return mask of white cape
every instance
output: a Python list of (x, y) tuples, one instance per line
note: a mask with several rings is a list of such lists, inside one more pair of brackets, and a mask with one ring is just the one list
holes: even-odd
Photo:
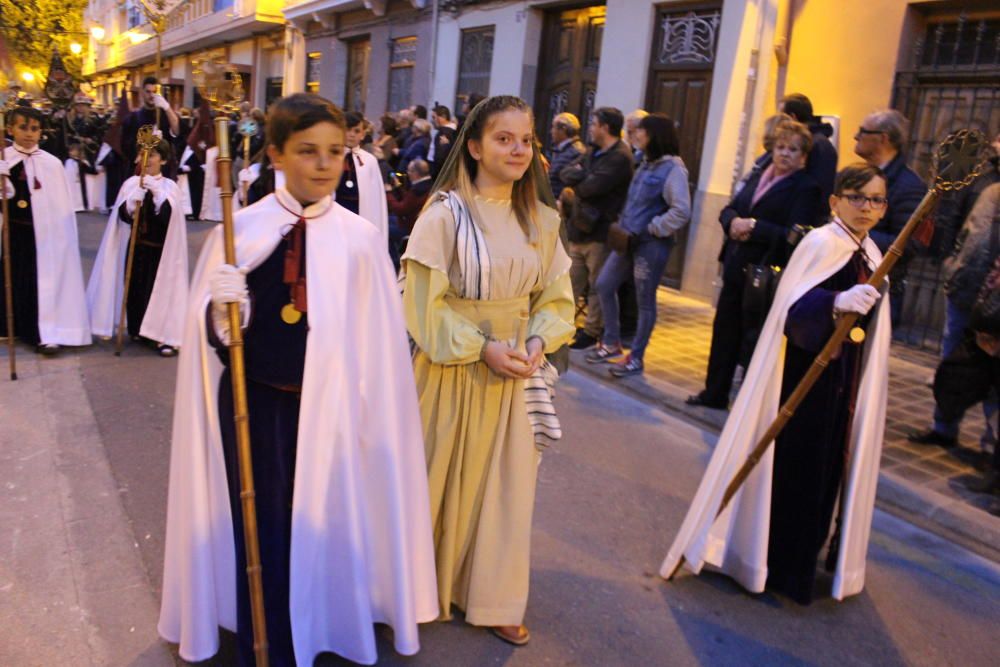
[(354, 163), (357, 175), (359, 195), (359, 215), (373, 224), (380, 231), (387, 248), (388, 238), (388, 213), (385, 186), (376, 156), (362, 149), (356, 148), (352, 150), (354, 157)]
[(218, 168), (217, 159), (219, 150), (215, 145), (206, 150), (205, 162), (203, 166), (205, 175), (203, 187), (203, 193), (202, 204), (199, 219), (205, 221), (222, 221), (221, 190), (218, 180)]
[[(714, 519), (726, 487), (778, 413), (784, 364), (784, 328), (788, 309), (805, 293), (840, 270), (858, 246), (836, 224), (828, 224), (807, 234), (797, 247), (784, 271), (773, 303), (740, 390), (692, 504), (659, 572), (667, 578), (684, 555), (687, 568), (697, 574), (706, 563), (730, 576), (751, 592), (762, 592), (766, 584), (773, 457), (772, 444), (722, 515)], [(888, 296), (879, 301), (869, 329), (849, 444), (841, 535), (832, 595), (839, 600), (862, 591), (884, 429), (887, 396), (890, 331)], [(868, 237), (863, 244), (868, 257), (877, 264), (882, 254)]]
[[(407, 655), (419, 650), (417, 623), (434, 620), (438, 614), (434, 558), (421, 423), (402, 313), (392, 268), (380, 237), (363, 219), (334, 204), (326, 214), (307, 222), (306, 262), (309, 279), (309, 325), (299, 427), (292, 516), (290, 615), (297, 664), (311, 665), (318, 652), (331, 651), (356, 662), (370, 664), (377, 660), (373, 622), (392, 625), (396, 651)], [(218, 651), (218, 625), (234, 631), (236, 624), (236, 573), (231, 515), (217, 409), (218, 384), (223, 367), (205, 335), (209, 275), (223, 260), (222, 227), (210, 231), (193, 277), (177, 379), (171, 456), (162, 608), (158, 628), (163, 638), (180, 644), (180, 656), (189, 661), (204, 660)], [(283, 189), (235, 215), (238, 264), (253, 269), (265, 260), (297, 218), (278, 203), (278, 196), (293, 210), (301, 209)]]
[[(41, 343), (75, 346), (89, 345), (92, 341), (85, 298), (76, 219), (72, 206), (72, 197), (64, 166), (57, 157), (38, 149), (31, 158), (25, 160), (30, 193), (36, 249), (38, 296), (38, 324)], [(11, 145), (2, 152), (11, 169), (25, 157)], [(39, 190), (33, 187), (36, 176), (40, 186)]]
[[(176, 347), (180, 345), (183, 334), (188, 284), (188, 248), (185, 222), (178, 184), (161, 175), (158, 179), (161, 199), (153, 200), (158, 209), (165, 201), (171, 204), (171, 216), (153, 288), (140, 329), (140, 335), (159, 343)], [(139, 176), (132, 176), (124, 183), (112, 208), (87, 287), (87, 303), (90, 313), (92, 330), (95, 335), (109, 337), (115, 333), (120, 320), (124, 283), (124, 270), (132, 227), (118, 219), (119, 208), (139, 185)]]
[(86, 210), (84, 203), (79, 164), (76, 159), (67, 159), (64, 163), (64, 169), (68, 186), (69, 186), (71, 199), (70, 204), (74, 213)]
[(94, 211), (103, 212), (107, 210), (106, 193), (106, 175), (102, 169), (99, 169), (97, 174), (84, 174), (89, 210)]

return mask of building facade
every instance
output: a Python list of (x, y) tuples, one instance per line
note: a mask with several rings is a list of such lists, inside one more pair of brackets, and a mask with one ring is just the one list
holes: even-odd
[[(177, 8), (168, 15), (159, 38), (162, 67), (158, 78), (167, 85), (169, 101), (176, 107), (194, 107), (197, 99), (193, 78), (193, 63), (200, 59), (217, 55), (234, 64), (242, 77), (248, 100), (252, 105), (262, 107), (282, 94), (285, 67), (285, 20), (281, 13), (285, 0), (189, 0), (165, 4)], [(156, 75), (157, 37), (137, 0), (91, 0), (84, 14), (85, 25), (90, 32), (89, 52), (82, 71), (89, 79), (98, 103), (111, 106), (125, 86), (133, 96), (133, 105), (138, 103), (138, 94), (143, 77)]]

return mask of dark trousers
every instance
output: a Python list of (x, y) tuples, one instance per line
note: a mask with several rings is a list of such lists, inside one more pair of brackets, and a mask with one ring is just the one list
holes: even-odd
[(126, 307), (128, 332), (130, 336), (138, 336), (154, 286), (157, 273), (163, 250), (162, 246), (145, 244), (140, 241), (136, 245)]
[[(295, 665), (289, 610), (289, 582), (292, 505), (300, 394), (248, 381), (247, 391), (260, 552), (270, 664), (275, 667), (290, 667)], [(230, 372), (227, 368), (220, 379), (219, 398), (220, 424), (232, 513), (236, 556), (237, 626), (239, 665), (249, 667), (254, 665), (252, 616), (251, 616), (239, 473)]]
[(728, 403), (734, 372), (741, 359), (741, 350), (746, 343), (742, 307), (742, 299), (744, 288), (744, 279), (725, 279), (720, 293), (713, 325), (713, 331), (704, 394), (706, 401), (719, 404)]
[[(935, 411), (935, 421), (958, 424), (968, 409), (996, 394), (1000, 389), (1000, 359), (990, 356), (976, 345), (974, 332), (967, 330), (965, 338), (948, 357), (941, 361), (935, 375), (934, 383)], [(1000, 471), (1000, 444), (994, 445), (993, 466), (995, 470)]]
[[(15, 335), (24, 343), (34, 345), (40, 343), (40, 335), (38, 325), (37, 257), (35, 239), (33, 226), (14, 222), (10, 226), (12, 288)], [(5, 291), (3, 284), (3, 260), (0, 254), (0, 336), (6, 336), (7, 329)]]

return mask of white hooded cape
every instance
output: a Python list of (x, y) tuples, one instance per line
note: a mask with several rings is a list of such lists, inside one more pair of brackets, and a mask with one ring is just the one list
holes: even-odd
[[(311, 665), (317, 652), (332, 651), (358, 663), (372, 664), (377, 659), (373, 622), (392, 625), (396, 651), (410, 655), (419, 649), (417, 623), (434, 620), (438, 613), (434, 559), (421, 423), (401, 307), (391, 265), (380, 237), (368, 223), (334, 203), (326, 214), (307, 222), (306, 264), (309, 281), (309, 323), (294, 488), (290, 574), (290, 616), (297, 663)], [(218, 383), (223, 368), (205, 335), (209, 274), (223, 261), (222, 228), (215, 228), (208, 236), (193, 277), (175, 396), (162, 607), (158, 629), (163, 638), (180, 643), (180, 655), (191, 662), (206, 659), (218, 651), (218, 625), (234, 630), (236, 623), (236, 572), (231, 516), (217, 410)], [(235, 215), (238, 264), (253, 269), (265, 260), (297, 218), (277, 202), (278, 196), (294, 211), (302, 208), (282, 189)]]
[(83, 199), (83, 194), (81, 180), (81, 175), (78, 162), (74, 159), (67, 159), (64, 163), (64, 169), (68, 186), (70, 190), (71, 201), (70, 203), (74, 213), (86, 210)]
[(359, 198), (359, 215), (374, 225), (378, 229), (386, 244), (388, 243), (388, 213), (385, 187), (376, 157), (370, 153), (360, 148), (350, 149), (354, 156), (354, 163), (358, 180)]
[[(178, 184), (161, 175), (156, 180), (159, 185), (159, 194), (154, 202), (158, 209), (165, 202), (170, 202), (171, 214), (161, 258), (149, 302), (140, 327), (140, 335), (157, 342), (176, 347), (180, 345), (183, 334), (188, 290), (188, 248), (185, 222)], [(139, 186), (139, 176), (131, 176), (123, 185), (112, 208), (87, 287), (87, 303), (90, 313), (92, 331), (95, 335), (107, 337), (115, 333), (120, 320), (124, 281), (124, 271), (132, 226), (119, 220), (118, 209)]]
[[(217, 159), (219, 151), (215, 145), (207, 149), (205, 153), (205, 162), (202, 166), (205, 172), (202, 203), (199, 219), (205, 221), (222, 221), (221, 190), (218, 180), (218, 168)], [(234, 196), (233, 202), (237, 201)]]
[[(740, 390), (692, 504), (659, 572), (667, 578), (684, 555), (687, 568), (697, 574), (706, 563), (730, 576), (750, 592), (763, 592), (766, 583), (773, 458), (772, 444), (721, 516), (714, 520), (726, 487), (778, 413), (784, 365), (784, 330), (788, 309), (804, 294), (840, 270), (858, 247), (836, 224), (828, 224), (807, 234), (795, 251), (783, 273), (774, 300)], [(862, 591), (884, 429), (887, 394), (890, 335), (888, 296), (881, 298), (869, 328), (849, 445), (841, 535), (832, 595), (839, 600)], [(882, 254), (868, 237), (863, 245), (870, 260), (880, 263)]]
[[(37, 148), (31, 158), (26, 159), (13, 145), (4, 149), (3, 156), (11, 168), (23, 160), (29, 185), (36, 249), (38, 297), (38, 324), (41, 343), (75, 346), (90, 345), (91, 335), (85, 298), (76, 219), (72, 206), (73, 201), (64, 166), (57, 157)], [(33, 188), (36, 176), (40, 189)]]

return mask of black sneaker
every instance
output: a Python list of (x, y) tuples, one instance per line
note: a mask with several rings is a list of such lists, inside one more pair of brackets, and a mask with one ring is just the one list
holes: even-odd
[(914, 443), (928, 445), (935, 445), (947, 448), (955, 447), (958, 443), (957, 438), (946, 435), (936, 431), (932, 427), (923, 431), (916, 431), (912, 432), (907, 436), (907, 440)]
[(712, 401), (708, 400), (703, 391), (701, 393), (689, 396), (685, 401), (687, 405), (724, 410), (728, 408), (728, 403)]
[(571, 349), (578, 350), (583, 350), (592, 347), (598, 343), (598, 339), (585, 332), (579, 332), (576, 336), (573, 341), (569, 346)]
[(624, 353), (621, 346), (611, 347), (600, 344), (593, 351), (588, 353), (585, 357), (585, 361), (589, 363), (599, 363), (612, 362), (621, 357)]
[(37, 352), (44, 356), (48, 356), (49, 357), (57, 355), (59, 353), (60, 347), (58, 344), (39, 344), (37, 348)]
[(623, 363), (615, 364), (608, 370), (613, 377), (619, 378), (643, 373), (644, 368), (642, 360), (634, 358), (629, 354)]

